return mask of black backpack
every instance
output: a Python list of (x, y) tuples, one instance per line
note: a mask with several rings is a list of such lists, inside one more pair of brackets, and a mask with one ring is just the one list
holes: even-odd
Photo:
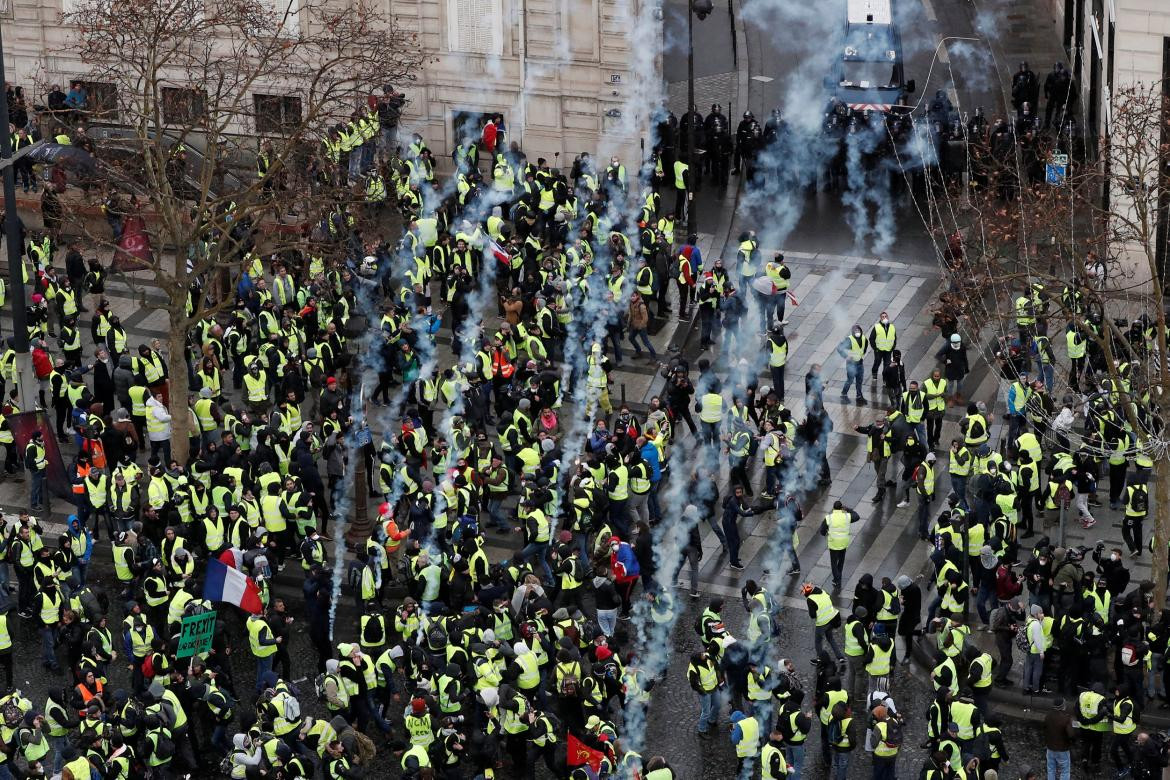
[(1148, 512), (1148, 492), (1143, 485), (1142, 487), (1135, 487), (1132, 492), (1132, 497), (1131, 502), (1134, 509), (1139, 512)]

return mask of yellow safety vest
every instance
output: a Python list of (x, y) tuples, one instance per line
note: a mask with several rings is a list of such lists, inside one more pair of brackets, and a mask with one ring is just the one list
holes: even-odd
[(759, 738), (759, 722), (753, 717), (745, 717), (737, 723), (741, 731), (741, 738), (736, 745), (736, 756), (741, 759), (755, 756), (758, 750)]
[(898, 753), (901, 746), (888, 743), (889, 729), (889, 721), (880, 721), (875, 724), (874, 729), (877, 733), (877, 742), (874, 748), (874, 755), (878, 757), (895, 757)]
[(434, 735), (429, 712), (421, 716), (409, 715), (405, 717), (404, 722), (405, 727), (410, 736), (410, 742), (413, 748), (421, 748), (425, 755), (425, 749), (434, 742)]
[(876, 677), (885, 676), (890, 673), (893, 648), (893, 643), (887, 648), (883, 648), (879, 645), (871, 645), (871, 649), (873, 653), (873, 658), (865, 667), (867, 673), (872, 676)]
[(815, 621), (816, 626), (821, 627), (829, 624), (839, 613), (836, 607), (833, 605), (831, 597), (827, 593), (823, 592), (810, 594), (807, 598), (811, 600), (817, 606)]
[(829, 550), (842, 550), (848, 547), (850, 539), (851, 514), (843, 510), (835, 510), (826, 516), (825, 520), (827, 525), (827, 545)]
[(265, 403), (268, 399), (267, 382), (262, 375), (255, 377), (249, 373), (245, 373), (243, 378), (246, 392), (247, 400), (252, 403)]
[(889, 323), (883, 326), (880, 322), (875, 324), (874, 328), (875, 338), (874, 346), (875, 350), (883, 352), (888, 352), (892, 350), (896, 342), (896, 328), (893, 323)]
[(945, 411), (946, 405), (945, 397), (946, 380), (941, 378), (936, 381), (933, 377), (925, 380), (923, 385), (927, 399), (927, 407), (928, 411)]
[(723, 398), (719, 393), (709, 392), (702, 396), (700, 411), (700, 420), (707, 423), (717, 423), (722, 419), (723, 413)]
[(248, 630), (250, 647), (253, 656), (259, 658), (269, 657), (277, 652), (276, 644), (261, 645), (261, 638), (271, 639), (271, 629), (263, 619), (254, 616), (249, 618), (246, 624)]

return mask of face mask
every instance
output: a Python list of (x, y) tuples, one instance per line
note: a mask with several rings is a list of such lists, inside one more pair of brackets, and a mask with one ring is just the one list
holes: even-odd
[(1111, 556), (1111, 560), (1115, 562), (1120, 560), (1120, 556), (1116, 554), (1112, 554)]
[(887, 325), (889, 322), (888, 318), (883, 317), (880, 321), (882, 325)]

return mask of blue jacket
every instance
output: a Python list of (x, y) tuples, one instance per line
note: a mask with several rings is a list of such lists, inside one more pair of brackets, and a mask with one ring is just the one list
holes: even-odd
[(738, 723), (748, 717), (742, 712), (737, 710), (730, 715), (730, 721), (734, 724), (730, 736), (732, 745), (735, 746), (743, 739), (743, 732)]
[(651, 442), (646, 442), (640, 450), (640, 454), (644, 461), (650, 466), (651, 470), (650, 480), (652, 484), (660, 481), (661, 477), (661, 466), (657, 447)]
[(86, 539), (86, 551), (84, 555), (79, 558), (79, 562), (87, 565), (91, 558), (93, 550), (93, 540), (91, 532), (87, 529), (81, 528), (79, 520), (76, 519), (71, 522), (68, 534), (71, 538), (80, 538), (83, 534)]

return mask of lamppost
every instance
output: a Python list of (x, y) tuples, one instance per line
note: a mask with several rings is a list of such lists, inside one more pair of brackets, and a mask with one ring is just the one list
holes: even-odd
[(695, 147), (695, 119), (689, 115), (695, 111), (694, 45), (693, 38), (693, 21), (696, 14), (701, 22), (713, 11), (713, 0), (690, 0), (688, 7), (688, 104), (685, 116), (687, 116), (687, 162), (691, 188), (688, 194), (690, 200), (687, 204), (688, 222), (688, 235), (697, 235), (697, 224), (695, 204), (693, 198), (699, 178), (699, 173), (695, 166), (697, 159)]
[[(13, 348), (20, 355), (27, 355), (29, 348), (25, 304), (25, 292), (21, 260), (23, 248), (20, 238), (20, 222), (17, 212), (13, 160), (9, 159), (7, 164), (3, 166), (3, 188), (5, 207), (4, 235), (6, 236), (9, 279), (8, 285), (13, 317)], [(7, 100), (0, 101), (0, 158), (12, 158), (13, 152), (8, 131), (9, 119)], [(3, 43), (0, 37), (0, 84), (6, 83), (3, 62)]]

